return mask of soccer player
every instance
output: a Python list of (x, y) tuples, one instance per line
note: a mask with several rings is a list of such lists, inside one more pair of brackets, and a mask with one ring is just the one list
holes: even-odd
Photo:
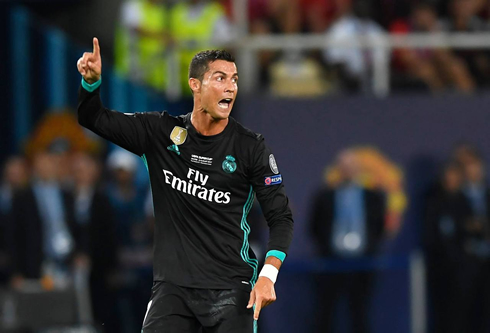
[[(102, 65), (98, 40), (93, 38), (93, 53), (86, 53), (78, 60), (77, 67), (83, 77), (79, 95), (78, 115), (80, 124), (106, 139), (140, 156), (147, 165), (153, 196), (155, 220), (154, 255), (154, 283), (151, 297), (143, 324), (143, 333), (198, 332), (201, 327), (204, 332), (225, 333), (255, 332), (261, 309), (276, 300), (274, 284), (292, 239), (293, 220), (279, 170), (274, 157), (261, 135), (248, 130), (230, 116), (238, 91), (238, 75), (234, 59), (228, 52), (217, 50), (200, 52), (193, 57), (189, 70), (189, 86), (193, 94), (194, 104), (192, 112), (175, 118), (166, 112), (154, 112), (125, 114), (109, 110), (102, 105), (100, 91)], [(260, 203), (270, 230), (268, 249), (264, 266), (258, 275), (258, 261), (248, 243), (249, 228), (247, 217), (256, 195)]]

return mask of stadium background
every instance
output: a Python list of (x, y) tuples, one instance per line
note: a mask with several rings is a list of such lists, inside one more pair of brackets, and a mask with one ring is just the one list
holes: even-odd
[[(264, 332), (313, 332), (314, 292), (312, 279), (314, 272), (369, 269), (376, 271), (376, 284), (370, 310), (373, 332), (426, 332), (430, 326), (430, 312), (424, 275), (422, 235), (425, 193), (438, 177), (441, 163), (445, 161), (457, 143), (466, 142), (476, 145), (485, 158), (490, 155), (487, 120), (490, 101), (485, 89), (487, 83), (468, 94), (463, 94), (452, 88), (434, 95), (426, 89), (392, 89), (388, 96), (378, 97), (374, 92), (333, 90), (315, 97), (304, 96), (292, 97), (266, 89), (245, 89), (240, 94), (233, 113), (243, 124), (264, 135), (274, 151), (290, 197), (295, 218), (295, 238), (277, 285), (278, 302), (263, 312), (260, 324)], [(75, 110), (80, 77), (74, 64), (83, 52), (91, 50), (91, 37), (98, 36), (101, 44), (104, 68), (103, 99), (109, 107), (125, 112), (166, 109), (175, 114), (190, 111), (188, 100), (171, 100), (163, 93), (114, 74), (112, 67), (114, 55), (114, 30), (119, 18), (120, 0), (95, 1), (45, 1), (4, 1), (0, 6), (0, 74), (2, 79), (0, 103), (3, 107), (1, 129), (0, 158), (2, 162), (14, 154), (23, 154), (35, 128), (48, 114), (60, 114), (60, 110)], [(307, 229), (308, 217), (314, 193), (324, 182), (325, 167), (333, 165), (339, 152), (348, 147), (375, 147), (401, 169), (403, 192), (408, 201), (400, 222), (384, 243), (379, 258), (347, 262), (322, 260), (315, 252)], [(348, 320), (345, 303), (338, 312), (337, 332), (347, 332)], [(239, 52), (243, 50), (239, 46), (235, 51), (241, 65)], [(4, 305), (1, 318), (7, 319)], [(242, 71), (240, 77), (247, 77), (247, 71)], [(410, 7), (410, 1), (404, 1), (405, 6)], [(138, 181), (145, 182), (144, 175)]]

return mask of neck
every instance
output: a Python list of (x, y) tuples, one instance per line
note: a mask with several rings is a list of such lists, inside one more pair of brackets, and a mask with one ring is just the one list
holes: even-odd
[(75, 190), (78, 194), (79, 193), (86, 191), (91, 191), (93, 187), (94, 186), (89, 183), (79, 183), (75, 185)]
[(455, 21), (455, 26), (457, 30), (466, 30), (469, 20), (469, 18), (465, 18), (467, 17), (463, 18), (456, 18)]
[(203, 109), (199, 107), (194, 106), (194, 108), (191, 117), (191, 122), (195, 129), (202, 135), (209, 136), (216, 135), (222, 132), (226, 127), (229, 121), (229, 118), (221, 119), (216, 119), (212, 118), (210, 114)]
[(46, 185), (56, 184), (56, 180), (53, 178), (45, 177), (47, 178), (38, 177), (34, 180), (39, 184)]

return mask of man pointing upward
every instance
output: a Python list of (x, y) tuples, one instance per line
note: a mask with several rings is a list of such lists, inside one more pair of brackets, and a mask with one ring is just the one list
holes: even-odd
[[(189, 67), (189, 86), (193, 94), (194, 104), (192, 112), (175, 118), (166, 112), (154, 112), (125, 114), (109, 110), (102, 105), (99, 94), (102, 68), (99, 41), (94, 37), (92, 53), (85, 53), (76, 64), (83, 78), (79, 94), (78, 116), (80, 124), (108, 140), (140, 156), (148, 166), (153, 197), (155, 217), (154, 260), (154, 284), (143, 327), (143, 333), (198, 332), (201, 327), (204, 332), (254, 332), (261, 309), (276, 300), (274, 284), (292, 239), (293, 221), (281, 175), (273, 155), (261, 136), (244, 127), (230, 116), (238, 91), (238, 74), (234, 59), (228, 52), (220, 50), (203, 51), (195, 55)], [(249, 227), (247, 216), (253, 204), (255, 195), (260, 203), (270, 230), (270, 238), (264, 268), (258, 273), (258, 261), (248, 243)]]

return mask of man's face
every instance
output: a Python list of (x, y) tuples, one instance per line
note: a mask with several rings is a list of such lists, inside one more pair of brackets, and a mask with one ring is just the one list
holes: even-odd
[(237, 69), (235, 63), (222, 60), (217, 60), (209, 64), (209, 70), (204, 74), (200, 89), (201, 107), (215, 120), (227, 119), (229, 116), (233, 107), (238, 90), (238, 78)]
[(468, 19), (475, 14), (475, 11), (477, 7), (477, 5), (474, 0), (454, 0), (452, 3), (452, 8), (453, 14), (456, 18), (467, 19)]
[(4, 171), (4, 181), (12, 187), (17, 188), (22, 186), (28, 182), (29, 178), (29, 174), (27, 166), (25, 161), (21, 158), (12, 158), (6, 165)]
[(58, 172), (58, 165), (55, 155), (48, 153), (43, 152), (37, 154), (34, 158), (34, 173), (40, 180), (45, 181), (52, 181), (57, 180)]
[(81, 153), (75, 156), (72, 161), (72, 173), (76, 184), (82, 186), (90, 186), (94, 185), (97, 181), (98, 176), (99, 172), (98, 167), (96, 162), (89, 157)]
[(471, 182), (472, 183), (479, 183), (483, 181), (484, 179), (484, 170), (483, 165), (481, 161), (475, 159), (465, 165), (465, 174), (467, 181)]
[(430, 31), (435, 25), (437, 21), (437, 18), (435, 12), (428, 8), (417, 8), (413, 13), (413, 20), (415, 25), (419, 30), (426, 31)]
[(460, 188), (462, 181), (462, 175), (460, 170), (454, 167), (449, 167), (444, 171), (444, 175), (443, 182), (445, 189), (450, 192), (454, 192), (458, 190)]
[(357, 156), (351, 151), (348, 150), (343, 152), (339, 155), (337, 163), (338, 163), (338, 167), (344, 181), (352, 181), (356, 179), (360, 171), (360, 167)]

